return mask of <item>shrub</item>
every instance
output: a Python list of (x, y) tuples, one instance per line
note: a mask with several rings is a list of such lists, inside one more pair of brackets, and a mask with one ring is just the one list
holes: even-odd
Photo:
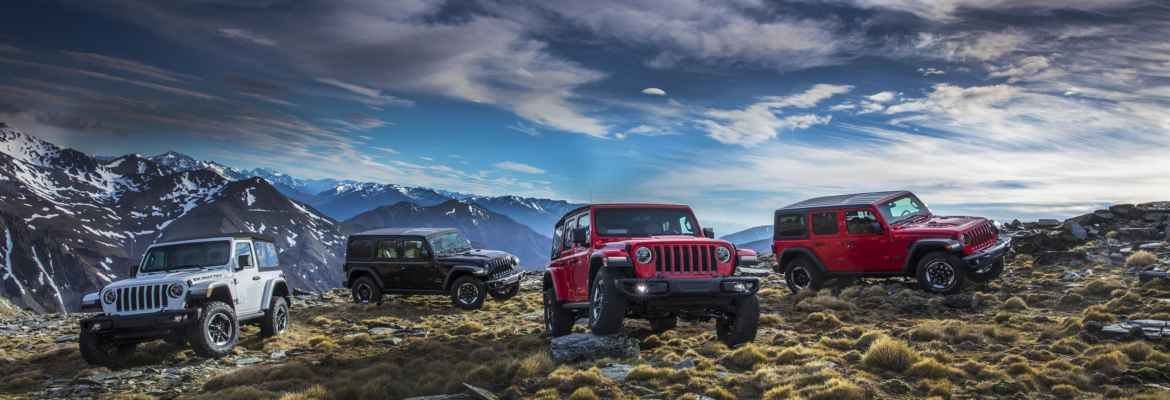
[(897, 372), (903, 372), (919, 359), (918, 354), (906, 344), (898, 340), (886, 337), (884, 337), (873, 343), (865, 354), (862, 361), (867, 366), (877, 369), (882, 369)]
[(813, 327), (821, 329), (835, 329), (841, 327), (843, 324), (834, 314), (825, 312), (812, 312), (806, 318), (805, 323)]
[(1133, 342), (1120, 346), (1118, 350), (1127, 356), (1130, 360), (1139, 361), (1145, 361), (1154, 351), (1153, 347), (1148, 343), (1143, 341), (1136, 341), (1138, 342)]
[(766, 361), (767, 358), (759, 348), (753, 344), (747, 344), (733, 351), (725, 360), (725, 364), (731, 367), (749, 371), (755, 364)]
[(1002, 308), (1008, 310), (1024, 310), (1028, 308), (1027, 304), (1022, 298), (1018, 297), (1011, 297), (1003, 303)]
[(1092, 370), (1104, 372), (1108, 374), (1114, 374), (1122, 371), (1125, 369), (1127, 362), (1126, 356), (1122, 353), (1118, 351), (1111, 351), (1098, 355), (1090, 360), (1086, 367)]
[(911, 366), (907, 371), (909, 375), (917, 377), (935, 379), (945, 379), (961, 375), (962, 372), (954, 368), (947, 366), (932, 358), (924, 358)]
[(1067, 399), (1076, 398), (1080, 397), (1080, 390), (1074, 386), (1066, 384), (1059, 384), (1052, 387), (1051, 390), (1052, 394), (1059, 398)]
[(801, 390), (804, 398), (811, 400), (862, 400), (866, 398), (866, 393), (864, 389), (853, 383), (842, 378), (832, 378), (826, 383)]
[(467, 321), (453, 329), (452, 333), (459, 335), (466, 335), (480, 332), (484, 330), (484, 326), (480, 323), (475, 321)]
[(1153, 265), (1158, 262), (1157, 256), (1148, 251), (1140, 250), (1127, 257), (1125, 261), (1127, 267), (1143, 267)]
[(596, 400), (600, 398), (588, 387), (579, 387), (569, 396), (569, 400)]
[(281, 397), (280, 400), (324, 400), (328, 398), (328, 392), (322, 385), (314, 385), (303, 391), (287, 394)]

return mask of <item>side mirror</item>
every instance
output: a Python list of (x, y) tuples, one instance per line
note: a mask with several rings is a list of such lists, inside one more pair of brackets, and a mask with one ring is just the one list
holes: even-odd
[(589, 246), (588, 233), (588, 228), (576, 228), (572, 230), (572, 241), (575, 245), (582, 246)]
[(703, 235), (704, 237), (714, 239), (715, 237), (715, 233), (713, 228), (704, 228), (702, 229)]
[(251, 255), (240, 255), (237, 259), (237, 270), (241, 270), (252, 266)]
[(871, 232), (876, 234), (880, 234), (883, 233), (883, 229), (881, 223), (876, 221), (871, 223)]

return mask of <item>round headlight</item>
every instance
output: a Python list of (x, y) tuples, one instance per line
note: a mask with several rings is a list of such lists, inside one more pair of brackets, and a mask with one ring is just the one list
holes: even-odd
[(115, 290), (109, 290), (104, 293), (103, 298), (104, 303), (109, 304), (113, 304), (117, 299), (117, 295)]
[(719, 263), (725, 263), (730, 262), (731, 257), (731, 253), (729, 249), (725, 247), (716, 247), (716, 253)]
[(635, 254), (637, 262), (641, 264), (649, 264), (653, 259), (653, 255), (652, 251), (648, 248), (643, 247), (636, 250)]
[(183, 295), (184, 289), (182, 284), (177, 283), (171, 284), (168, 288), (168, 295), (172, 298), (179, 298)]
[(513, 266), (516, 266), (520, 264), (520, 260), (518, 257), (514, 256), (510, 256), (510, 259)]
[(965, 245), (969, 245), (972, 243), (973, 237), (969, 235), (960, 235), (960, 239), (964, 244)]

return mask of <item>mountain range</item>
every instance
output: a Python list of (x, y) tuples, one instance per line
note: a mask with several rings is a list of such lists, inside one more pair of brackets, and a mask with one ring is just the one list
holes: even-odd
[(127, 276), (147, 246), (160, 240), (220, 232), (251, 231), (275, 238), (282, 266), (292, 285), (301, 290), (317, 291), (339, 285), (346, 232), (362, 229), (401, 226), (448, 226), (460, 228), (476, 244), (517, 254), (526, 268), (542, 268), (547, 261), (551, 238), (537, 232), (550, 231), (557, 218), (576, 205), (564, 201), (506, 196), (480, 196), (398, 185), (323, 179), (302, 179), (267, 169), (243, 170), (173, 152), (150, 156), (133, 154), (111, 157), (93, 156), (71, 149), (63, 148), (0, 123), (0, 249), (0, 295), (22, 307), (39, 312), (75, 311), (81, 296)]
[(734, 233), (722, 236), (721, 239), (728, 241), (735, 245), (739, 248), (750, 249), (762, 254), (768, 254), (772, 253), (773, 233), (773, 225), (763, 225), (750, 228)]

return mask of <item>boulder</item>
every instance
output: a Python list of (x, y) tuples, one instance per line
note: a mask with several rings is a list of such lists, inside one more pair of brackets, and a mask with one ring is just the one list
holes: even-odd
[(1065, 222), (1065, 230), (1074, 237), (1079, 240), (1088, 240), (1088, 232), (1082, 225), (1078, 223), (1073, 221)]
[(1057, 227), (1061, 225), (1061, 221), (1054, 219), (1039, 219), (1036, 224), (1041, 227), (1052, 228)]
[(1138, 211), (1136, 206), (1132, 204), (1117, 204), (1110, 207), (1109, 210), (1112, 213), (1117, 216), (1125, 218), (1131, 218), (1139, 216), (1137, 211)]
[(1078, 263), (1086, 261), (1087, 257), (1086, 253), (1077, 251), (1043, 251), (1035, 255), (1034, 265), (1040, 266), (1057, 264), (1062, 263)]
[(554, 362), (558, 364), (568, 363), (606, 358), (622, 359), (629, 358), (638, 358), (640, 353), (639, 342), (635, 339), (620, 334), (603, 336), (588, 334), (576, 333), (552, 339), (550, 346), (551, 356)]
[(1161, 236), (1159, 230), (1153, 227), (1125, 227), (1116, 229), (1117, 234), (1116, 238), (1120, 240), (1129, 241), (1146, 241), (1161, 240)]

